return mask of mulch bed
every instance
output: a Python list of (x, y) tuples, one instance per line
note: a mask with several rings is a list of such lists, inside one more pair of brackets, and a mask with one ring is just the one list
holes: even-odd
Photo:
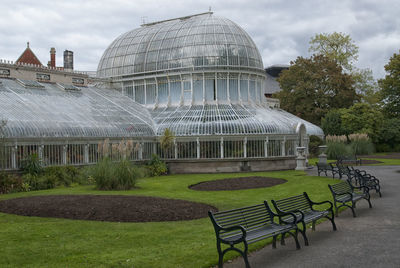
[(50, 195), (46, 196), (37, 196), (12, 199), (0, 201), (0, 212), (27, 216), (50, 217), (84, 220), (119, 222), (150, 222), (191, 220), (207, 217), (208, 210), (217, 210), (215, 207), (204, 204), (187, 201), (143, 196), (92, 195)]
[(379, 164), (384, 162), (382, 162), (377, 160), (363, 159), (361, 161), (361, 165), (366, 164)]
[(190, 186), (188, 187), (193, 190), (204, 191), (216, 191), (233, 190), (237, 190), (248, 189), (269, 187), (281, 184), (287, 182), (286, 180), (277, 178), (263, 177), (258, 176), (249, 177), (229, 178), (218, 180), (201, 182)]

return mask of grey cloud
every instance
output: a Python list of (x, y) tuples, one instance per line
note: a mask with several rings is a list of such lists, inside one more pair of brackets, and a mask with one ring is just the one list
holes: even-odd
[(396, 0), (373, 1), (367, 0), (357, 1), (339, 0), (335, 1), (307, 0), (303, 1), (287, 0), (254, 1), (234, 0), (214, 1), (174, 0), (164, 1), (148, 0), (136, 1), (122, 0), (52, 1), (38, 0), (33, 2), (26, 0), (16, 0), (3, 5), (0, 20), (0, 58), (11, 60), (15, 60), (25, 48), (26, 41), (30, 41), (33, 50), (45, 65), (49, 57), (49, 47), (56, 47), (58, 53), (57, 62), (62, 63), (62, 50), (67, 49), (74, 50), (75, 56), (76, 68), (82, 70), (96, 70), (98, 61), (106, 47), (120, 34), (140, 26), (143, 17), (148, 22), (204, 12), (211, 6), (216, 15), (227, 17), (238, 24), (248, 32), (257, 45), (263, 58), (265, 66), (281, 63), (286, 64), (300, 56), (308, 56), (309, 39), (317, 33), (338, 31), (349, 34), (360, 48), (357, 66), (361, 68), (371, 68), (377, 78), (384, 76), (384, 66), (394, 52), (398, 52), (400, 47), (400, 19), (397, 13), (400, 8), (400, 3)]

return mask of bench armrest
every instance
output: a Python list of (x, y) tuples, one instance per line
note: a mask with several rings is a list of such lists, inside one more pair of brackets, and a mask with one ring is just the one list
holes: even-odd
[(329, 204), (330, 205), (330, 209), (329, 207), (328, 210), (332, 210), (333, 206), (332, 202), (331, 202), (328, 200), (320, 202), (314, 202), (310, 200), (312, 206), (315, 205)]
[(367, 193), (369, 193), (369, 191), (368, 187), (362, 185), (360, 186), (354, 186), (353, 184), (353, 188), (360, 190), (362, 190)]
[[(246, 236), (246, 231), (244, 227), (240, 225), (238, 225), (227, 227), (222, 227), (218, 225), (218, 230), (217, 235), (220, 240), (226, 243), (230, 243), (235, 244), (239, 243), (245, 240)], [(239, 238), (233, 241), (228, 241), (221, 237), (219, 234), (220, 231), (225, 231), (227, 232), (232, 231), (236, 231), (234, 230), (239, 230), (242, 232), (242, 236)]]
[[(292, 210), (291, 212), (287, 212), (279, 211), (278, 214), (274, 214), (279, 217), (279, 221), (284, 223), (287, 224), (296, 224), (302, 221), (303, 221), (304, 217), (304, 213), (302, 211), (298, 210)], [(289, 221), (281, 218), (286, 216), (291, 216), (293, 219), (293, 221)], [(297, 213), (301, 215), (300, 219), (295, 213)]]

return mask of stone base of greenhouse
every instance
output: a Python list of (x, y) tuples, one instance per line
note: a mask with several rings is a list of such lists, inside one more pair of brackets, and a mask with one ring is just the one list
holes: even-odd
[(299, 135), (271, 136), (243, 137), (190, 137), (175, 138), (171, 147), (167, 150), (162, 150), (158, 141), (153, 138), (136, 140), (130, 139), (121, 139), (84, 141), (80, 140), (72, 141), (59, 140), (49, 141), (6, 141), (0, 152), (0, 168), (4, 170), (15, 170), (20, 169), (23, 161), (28, 155), (37, 154), (44, 166), (71, 165), (79, 166), (95, 164), (105, 155), (103, 146), (107, 146), (107, 155), (114, 161), (125, 159), (136, 162), (149, 161), (154, 153), (168, 163), (171, 173), (216, 172), (257, 171), (265, 170), (288, 169), (294, 168), (295, 150), (299, 143)]
[(167, 162), (170, 174), (204, 173), (219, 173), (242, 172), (272, 171), (277, 170), (286, 170), (295, 168), (296, 164), (294, 156), (290, 156), (286, 157), (281, 157), (238, 159), (220, 159), (217, 161), (208, 159), (186, 160), (168, 160)]

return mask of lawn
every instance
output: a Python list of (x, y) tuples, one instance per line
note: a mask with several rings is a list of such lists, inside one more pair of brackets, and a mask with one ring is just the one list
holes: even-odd
[[(217, 264), (217, 255), (214, 230), (208, 217), (198, 220), (174, 222), (134, 223), (124, 223), (85, 221), (49, 218), (27, 217), (0, 213), (0, 242), (2, 246), (0, 253), (0, 267), (187, 267), (209, 267)], [(4, 199), (36, 195), (57, 194), (106, 194), (154, 196), (188, 200), (210, 204), (222, 210), (260, 203), (264, 200), (278, 199), (297, 194), (307, 191), (314, 201), (331, 200), (331, 195), (326, 184), (338, 181), (330, 178), (307, 176), (303, 171), (281, 171), (271, 172), (217, 174), (174, 175), (142, 179), (138, 183), (139, 189), (128, 191), (95, 191), (92, 186), (81, 186), (15, 194), (1, 195), (0, 199)], [(287, 183), (271, 187), (236, 191), (226, 191), (210, 192), (189, 190), (188, 186), (202, 181), (255, 175), (287, 179)], [(268, 241), (263, 241), (251, 246), (251, 251), (264, 246)], [(236, 254), (228, 254), (226, 258), (233, 258)]]
[[(383, 166), (392, 165), (400, 165), (400, 159), (390, 159), (380, 158), (376, 158), (366, 156), (361, 158), (362, 159), (374, 160), (382, 162), (383, 163), (371, 164), (363, 164), (361, 165), (376, 166), (380, 166), (385, 165)], [(318, 158), (309, 158), (308, 161), (309, 165), (313, 165), (315, 166), (318, 161)], [(376, 153), (373, 155), (381, 155), (383, 156), (389, 154), (387, 153)], [(327, 160), (328, 163), (334, 163), (337, 161), (335, 160)]]

